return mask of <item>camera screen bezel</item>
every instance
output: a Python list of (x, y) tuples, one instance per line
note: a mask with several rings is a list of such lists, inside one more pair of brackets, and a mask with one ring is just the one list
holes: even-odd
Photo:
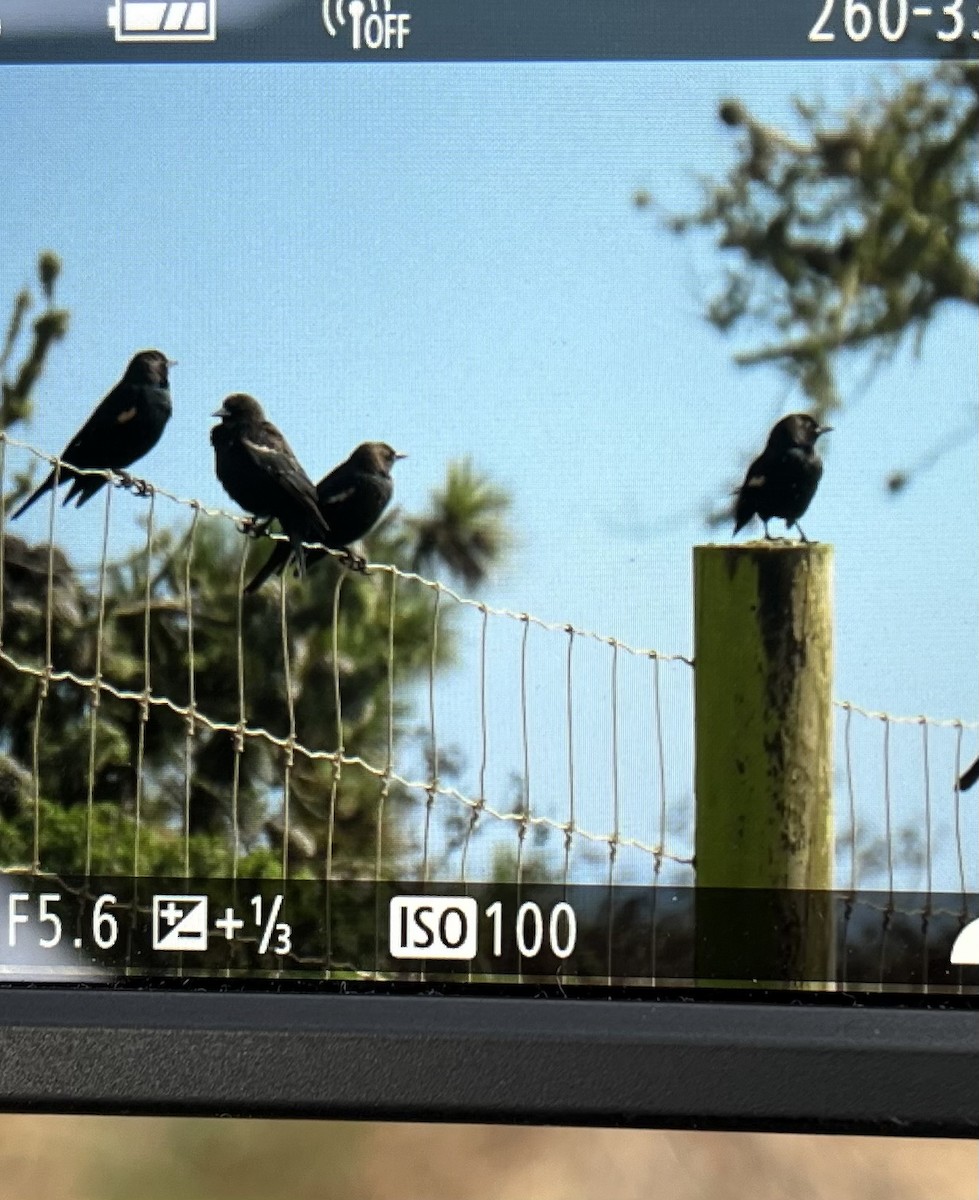
[(118, 1114), (123, 1113), (701, 1128), (975, 1137), (979, 1131), (979, 1012), (783, 1004), (641, 1002), (632, 1000), (365, 995), (293, 995), (38, 988), (4, 991), (0, 1007), (0, 1107), (7, 1110)]

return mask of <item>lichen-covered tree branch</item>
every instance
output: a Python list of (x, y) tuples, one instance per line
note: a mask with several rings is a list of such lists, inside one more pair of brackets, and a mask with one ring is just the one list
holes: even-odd
[(737, 161), (725, 178), (704, 180), (705, 202), (697, 212), (672, 217), (669, 224), (678, 233), (708, 228), (728, 261), (724, 286), (707, 301), (706, 316), (720, 331), (762, 331), (760, 343), (738, 349), (734, 358), (745, 366), (772, 362), (798, 383), (820, 421), (842, 403), (837, 377), (843, 356), (868, 355), (884, 362), (909, 340), (916, 346), (946, 305), (979, 305), (979, 275), (975, 262), (979, 184), (975, 170), (979, 121), (979, 64), (942, 64), (925, 75), (905, 75), (835, 113), (819, 102), (795, 100), (803, 132), (791, 134), (759, 120), (736, 98), (721, 103), (717, 115), (737, 139)]

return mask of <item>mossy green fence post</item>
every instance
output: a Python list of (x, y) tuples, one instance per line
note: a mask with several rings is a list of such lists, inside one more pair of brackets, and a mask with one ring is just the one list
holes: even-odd
[[(769, 963), (773, 980), (830, 980), (833, 972), (831, 907), (826, 896), (800, 897), (798, 889), (829, 892), (833, 886), (834, 830), (832, 803), (832, 546), (812, 543), (755, 542), (734, 546), (705, 545), (694, 548), (696, 767), (697, 971), (703, 982), (743, 979), (747, 952), (756, 963)], [(764, 889), (753, 908), (734, 903), (718, 889)]]

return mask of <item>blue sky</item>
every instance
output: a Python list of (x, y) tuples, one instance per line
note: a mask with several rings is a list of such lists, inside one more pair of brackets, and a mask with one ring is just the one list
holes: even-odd
[[(4, 68), (0, 105), (4, 200), (0, 216), (0, 298), (23, 285), (38, 249), (51, 246), (65, 259), (58, 299), (73, 311), (70, 336), (54, 353), (41, 385), (31, 439), (50, 453), (61, 448), (137, 347), (158, 346), (179, 362), (172, 375), (175, 414), (164, 440), (139, 470), (171, 490), (230, 508), (212, 473), (208, 416), (230, 390), (259, 396), (316, 478), (366, 438), (383, 438), (411, 455), (397, 470), (397, 499), (409, 510), (420, 508), (450, 459), (467, 454), (512, 493), (517, 546), (483, 599), (667, 651), (690, 653), (690, 546), (727, 535), (704, 529), (699, 515), (761, 446), (773, 419), (804, 404), (773, 371), (735, 369), (732, 344), (700, 317), (720, 260), (705, 239), (674, 237), (630, 202), (636, 187), (648, 188), (661, 211), (684, 211), (697, 205), (699, 173), (720, 174), (732, 156), (732, 137), (715, 118), (718, 98), (735, 94), (766, 120), (792, 121), (790, 95), (822, 95), (835, 105), (889, 71), (881, 66), (728, 63), (470, 66)], [(848, 404), (828, 439), (825, 479), (804, 524), (809, 535), (837, 547), (837, 696), (894, 712), (974, 719), (977, 708), (977, 453), (973, 438), (895, 500), (882, 487), (889, 470), (913, 464), (945, 429), (968, 423), (977, 407), (979, 360), (976, 312), (948, 309), (915, 359), (909, 352), (867, 381), (865, 366), (841, 381)], [(95, 554), (97, 533), (72, 520), (76, 561)], [(465, 679), (446, 704), (467, 713)]]

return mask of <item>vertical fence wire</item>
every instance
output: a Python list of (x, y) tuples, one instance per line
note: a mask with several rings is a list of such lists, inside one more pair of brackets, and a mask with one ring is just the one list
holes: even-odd
[(659, 794), (658, 830), (657, 849), (653, 861), (654, 865), (653, 878), (654, 883), (658, 883), (668, 845), (668, 805), (661, 686), (661, 662), (658, 654), (652, 653), (650, 659), (653, 669), (653, 692), (654, 744), (656, 748), (656, 771)]
[(183, 586), (184, 593), (187, 647), (188, 693), (188, 706), (185, 719), (184, 758), (184, 806), (183, 817), (184, 875), (189, 878), (191, 874), (191, 814), (194, 757), (196, 730), (196, 674), (195, 629), (193, 595), (193, 564), (201, 513), (201, 505), (194, 505), (191, 522), (186, 539)]
[(844, 757), (849, 816), (849, 843), (850, 861), (848, 893), (844, 903), (841, 945), (841, 981), (845, 984), (847, 979), (850, 926), (853, 915), (857, 889), (857, 874), (858, 834), (853, 773), (852, 748), (852, 731), (853, 713), (850, 706), (845, 706), (844, 711)]
[(650, 985), (655, 986), (658, 969), (658, 923), (659, 917), (658, 890), (668, 839), (668, 819), (667, 792), (661, 687), (661, 663), (658, 655), (654, 652), (649, 655), (652, 669), (653, 738), (656, 749), (657, 776), (659, 792), (658, 833), (656, 852), (653, 857), (650, 963)]
[(333, 878), (337, 812), (341, 783), (344, 748), (344, 739), (341, 694), (339, 633), (340, 599), (344, 576), (343, 571), (338, 571), (332, 597), (331, 663), (335, 738), (329, 799), (327, 848), (325, 868), (327, 881)]
[(380, 882), (384, 873), (384, 825), (391, 788), (394, 765), (395, 715), (395, 636), (397, 605), (397, 576), (391, 572), (389, 579), (386, 668), (385, 673), (385, 696), (386, 704), (384, 772), (381, 781), (375, 825), (375, 865), (374, 872), (375, 882)]
[(929, 967), (929, 939), (931, 920), (933, 887), (932, 852), (932, 805), (930, 771), (929, 734), (927, 722), (923, 717), (920, 724), (922, 739), (921, 743), (924, 787), (923, 795), (925, 838), (925, 902), (921, 915), (920, 925), (921, 943), (921, 969), (924, 991), (928, 991)]
[(237, 709), (237, 722), (233, 733), (232, 766), (231, 815), (232, 876), (237, 879), (241, 849), (240, 803), (242, 758), (244, 751), (244, 733), (246, 726), (245, 667), (244, 638), (244, 597), (245, 577), (249, 551), (249, 538), (243, 538), (239, 560), (235, 614), (235, 674)]
[(885, 831), (888, 896), (882, 917), (878, 978), (879, 985), (883, 986), (885, 975), (889, 942), (895, 908), (894, 899), (894, 875), (892, 835), (891, 755), (891, 722), (884, 716), (883, 721), (883, 789), (885, 816)]
[(894, 881), (892, 814), (891, 773), (891, 723), (885, 718), (883, 724), (883, 790), (885, 825), (886, 858), (889, 904), (893, 904)]
[[(282, 868), (283, 878), (288, 878), (289, 872), (292, 774), (294, 763), (294, 750), (296, 739), (295, 699), (292, 674), (292, 655), (290, 650), (286, 580), (286, 574), (284, 570), (279, 580), (279, 624), (283, 658), (283, 684), (286, 702), (288, 735), (286, 745), (283, 749), (283, 790), (281, 816), (282, 830)], [(339, 684), (337, 678), (336, 689), (337, 698), (339, 693)]]
[(486, 803), (486, 778), (488, 754), (487, 677), (487, 652), (488, 610), (485, 605), (480, 605), (481, 615), (479, 653), (479, 720), (480, 724), (479, 743), (479, 762), (477, 792), (474, 803), (471, 808), (462, 848), (460, 872), (460, 881), (464, 884), (468, 882), (467, 870), (468, 864), (468, 857), (476, 827)]
[(106, 488), (104, 508), (99, 571), (94, 674), (90, 697), (90, 720), (88, 773), (86, 807), (86, 836), (84, 873), (87, 879), (91, 874), (92, 862), (92, 844), (94, 813), (94, 799), (97, 763), (97, 744), (101, 703), (102, 667), (105, 627), (106, 585), (108, 566), (108, 550), (111, 514), (112, 488)]
[[(956, 858), (959, 863), (959, 889), (962, 895), (966, 895), (966, 871), (965, 854), (962, 847), (962, 807), (960, 794), (956, 792), (955, 797), (955, 850)], [(955, 778), (957, 779), (961, 773), (962, 759), (962, 724), (956, 727), (955, 752)]]
[(42, 673), (38, 681), (38, 689), (32, 734), (32, 767), (34, 802), (32, 868), (34, 872), (40, 871), (40, 747), (43, 712), (53, 673), (54, 553), (55, 549), (54, 536), (57, 492), (61, 477), (60, 464), (56, 464), (49, 505), (48, 526), (48, 543), (46, 559), (46, 583), (44, 647), (44, 664)]
[(608, 844), (608, 887), (613, 887), (620, 839), (620, 808), (619, 717), (618, 693), (619, 689), (619, 643), (613, 640), (609, 640), (612, 650), (610, 676), (611, 716), (610, 777), (612, 804), (612, 832)]
[[(395, 636), (397, 605), (397, 576), (392, 572), (389, 577), (387, 635), (385, 761), (384, 772), (381, 782), (375, 828), (375, 856), (374, 879), (377, 886), (385, 876), (384, 861), (384, 848), (385, 822), (394, 766), (395, 656)], [(382, 948), (382, 917), (380, 887), (375, 889), (375, 923), (374, 968), (375, 974), (379, 974)]]
[(612, 834), (608, 841), (608, 864), (607, 885), (608, 891), (607, 968), (608, 986), (612, 985), (613, 976), (614, 918), (615, 909), (612, 890), (614, 885), (616, 862), (618, 853), (620, 834), (619, 767), (619, 720), (618, 701), (619, 679), (619, 643), (611, 638), (608, 643), (612, 648), (610, 686), (611, 712), (611, 762)]
[(339, 629), (340, 597), (343, 580), (343, 571), (338, 571), (333, 590), (331, 609), (331, 647), (332, 697), (334, 708), (334, 730), (335, 746), (333, 752), (329, 798), (326, 854), (324, 866), (325, 891), (326, 967), (328, 976), (333, 972), (333, 919), (332, 888), (337, 812), (341, 780), (341, 763), (343, 752), (343, 720), (342, 716), (339, 653)]
[(151, 618), (153, 598), (153, 548), (156, 501), (155, 491), (150, 490), (146, 523), (146, 537), (144, 557), (143, 622), (142, 636), (143, 646), (143, 686), (140, 698), (137, 719), (137, 757), (134, 799), (133, 876), (138, 877), (141, 871), (140, 854), (144, 791), (144, 771), (146, 740), (146, 731), (150, 716), (150, 701), (152, 694), (152, 623)]
[[(959, 876), (960, 898), (959, 925), (964, 926), (968, 919), (968, 898), (966, 894), (965, 871), (963, 858), (961, 828), (961, 794), (958, 788), (958, 780), (961, 774), (961, 755), (963, 728), (962, 722), (956, 722), (956, 736), (954, 777), (956, 781), (954, 813)], [(961, 994), (964, 990), (963, 968), (960, 964), (957, 969), (957, 991)]]
[(566, 626), (568, 638), (566, 656), (566, 718), (567, 752), (568, 814), (565, 828), (563, 872), (563, 882), (566, 887), (569, 882), (572, 847), (576, 827), (575, 792), (574, 729), (573, 655), (575, 632), (571, 626)]
[(430, 868), (431, 832), (434, 806), (438, 792), (441, 771), (436, 710), (436, 689), (435, 685), (439, 640), (439, 622), (441, 607), (442, 590), (437, 584), (434, 593), (430, 642), (430, 653), (428, 659), (428, 731), (429, 780), (426, 795), (422, 845), (421, 877), (423, 882), (428, 883)]
[(518, 839), (516, 863), (516, 882), (519, 887), (523, 882), (525, 847), (528, 831), (531, 827), (532, 811), (530, 784), (530, 763), (527, 684), (527, 647), (530, 624), (528, 620), (524, 620), (521, 633), (519, 673), (520, 689), (520, 720), (522, 771), (522, 794), (520, 804), (520, 819), (518, 827)]

